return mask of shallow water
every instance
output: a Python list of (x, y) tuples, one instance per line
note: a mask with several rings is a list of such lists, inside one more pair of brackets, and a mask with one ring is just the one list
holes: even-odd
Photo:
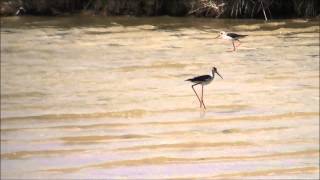
[[(11, 17), (1, 19), (1, 178), (161, 178), (238, 178), (319, 178), (319, 28), (316, 21), (296, 20), (280, 20), (267, 22), (252, 20), (224, 20), (193, 18), (144, 18), (122, 17), (105, 18), (71, 17)], [(205, 86), (204, 93), (207, 110), (202, 111), (189, 83), (184, 80), (197, 75), (208, 74), (212, 66), (216, 66), (224, 79), (216, 77), (210, 85)], [(232, 47), (231, 43), (213, 38), (217, 35), (214, 29), (224, 29), (250, 35), (243, 40), (237, 52), (228, 52)]]

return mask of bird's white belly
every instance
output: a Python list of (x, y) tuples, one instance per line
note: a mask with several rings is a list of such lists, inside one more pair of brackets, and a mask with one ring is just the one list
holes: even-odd
[(224, 35), (222, 38), (226, 40), (233, 40), (233, 38), (229, 36)]

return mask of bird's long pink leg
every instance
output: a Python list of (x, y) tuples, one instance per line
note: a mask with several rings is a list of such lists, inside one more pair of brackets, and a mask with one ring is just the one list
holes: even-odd
[(206, 108), (206, 107), (203, 100), (203, 84), (202, 86), (202, 94), (201, 95), (202, 103), (204, 107), (205, 110)]
[(200, 103), (200, 109), (202, 106), (202, 102), (199, 97), (194, 88), (194, 86), (199, 85), (197, 84), (201, 84), (199, 83), (192, 85), (192, 88), (198, 99)]
[(238, 44), (236, 47), (239, 47), (241, 44), (240, 40), (237, 40)]
[(233, 51), (237, 50), (236, 49), (234, 42), (235, 41), (232, 41), (233, 49), (234, 47)]

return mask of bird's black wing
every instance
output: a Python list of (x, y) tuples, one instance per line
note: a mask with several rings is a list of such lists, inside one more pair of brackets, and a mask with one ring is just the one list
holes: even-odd
[(196, 82), (201, 82), (206, 81), (206, 80), (211, 78), (211, 76), (207, 75), (201, 75), (203, 76), (199, 76), (189, 79), (187, 79), (187, 81)]
[(249, 35), (242, 35), (234, 33), (227, 33), (227, 36), (237, 39), (238, 38), (240, 38), (248, 36)]

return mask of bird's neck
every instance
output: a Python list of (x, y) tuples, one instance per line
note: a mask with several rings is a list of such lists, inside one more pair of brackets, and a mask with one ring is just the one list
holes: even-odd
[(210, 75), (213, 79), (214, 77), (214, 71), (211, 71)]

